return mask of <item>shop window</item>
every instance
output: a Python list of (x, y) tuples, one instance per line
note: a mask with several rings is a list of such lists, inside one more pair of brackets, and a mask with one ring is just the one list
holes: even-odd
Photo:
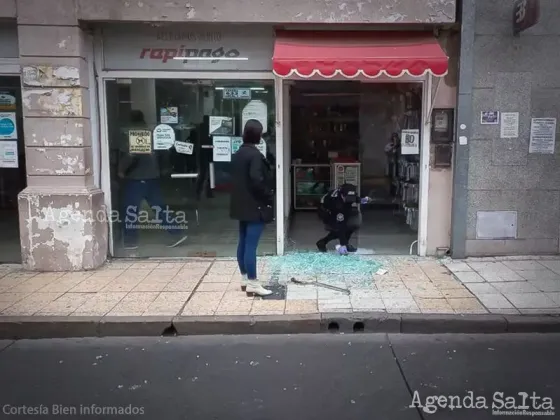
[[(106, 82), (112, 207), (111, 217), (115, 256), (163, 257), (174, 256), (235, 256), (238, 231), (237, 222), (229, 219), (230, 164), (231, 156), (239, 146), (245, 120), (252, 118), (259, 119), (265, 128), (260, 149), (273, 164), (275, 160), (275, 108), (273, 81), (226, 81), (159, 79), (123, 79)], [(275, 254), (276, 230), (274, 225), (269, 225), (258, 249), (261, 254)]]

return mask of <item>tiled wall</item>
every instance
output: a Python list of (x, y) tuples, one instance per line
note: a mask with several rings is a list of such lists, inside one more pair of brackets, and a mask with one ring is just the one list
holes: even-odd
[[(517, 38), (512, 35), (513, 0), (494, 2), (478, 0), (476, 4), (476, 21), (474, 51), (473, 109), (472, 136), (469, 142), (470, 154), (468, 188), (468, 221), (466, 250), (469, 256), (481, 255), (557, 253), (560, 227), (560, 152), (557, 145), (555, 154), (528, 154), (531, 117), (560, 117), (560, 81), (558, 69), (560, 62), (557, 52), (560, 41), (560, 3), (554, 0), (541, 0), (541, 21)], [(481, 211), (517, 211), (517, 233), (515, 238), (477, 239), (477, 214)], [(479, 114), (483, 111), (519, 112), (519, 137), (514, 139), (500, 139), (500, 125), (481, 125)]]

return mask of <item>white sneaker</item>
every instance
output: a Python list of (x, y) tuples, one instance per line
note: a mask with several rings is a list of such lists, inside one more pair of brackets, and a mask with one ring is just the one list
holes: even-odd
[(247, 296), (267, 296), (273, 293), (273, 292), (269, 290), (264, 288), (258, 281), (248, 281), (247, 283), (246, 290)]
[(246, 291), (246, 289), (248, 281), (247, 275), (245, 274), (246, 275), (242, 275), (241, 282), (241, 289), (242, 291)]

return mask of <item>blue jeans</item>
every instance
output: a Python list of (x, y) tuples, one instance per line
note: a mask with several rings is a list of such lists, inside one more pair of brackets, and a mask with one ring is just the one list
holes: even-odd
[(155, 219), (152, 223), (156, 222), (166, 229), (169, 233), (176, 234), (181, 234), (181, 229), (173, 225), (173, 213), (169, 213), (169, 208), (165, 206), (158, 179), (152, 180), (127, 180), (124, 188), (123, 207), (123, 213), (124, 217), (120, 218), (124, 221), (124, 245), (133, 245), (137, 243), (139, 225), (146, 222), (147, 216), (139, 212), (142, 201), (146, 200), (155, 213)]
[(239, 239), (237, 251), (237, 260), (241, 274), (246, 275), (249, 280), (257, 280), (257, 258), (256, 253), (259, 241), (264, 229), (265, 224), (261, 222), (239, 222)]

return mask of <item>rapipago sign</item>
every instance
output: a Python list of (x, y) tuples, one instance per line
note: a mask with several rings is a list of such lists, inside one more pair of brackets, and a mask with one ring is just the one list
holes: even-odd
[(540, 0), (515, 0), (513, 14), (513, 32), (515, 36), (535, 25), (539, 22), (540, 14)]

